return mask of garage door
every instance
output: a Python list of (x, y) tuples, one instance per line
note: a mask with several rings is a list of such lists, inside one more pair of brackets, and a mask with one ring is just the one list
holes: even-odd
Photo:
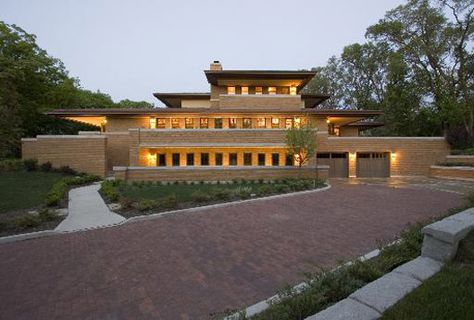
[(390, 153), (377, 153), (373, 152), (371, 153), (357, 153), (356, 173), (357, 177), (390, 177)]
[(318, 165), (327, 165), (330, 167), (329, 172), (329, 177), (348, 177), (349, 173), (348, 166), (348, 153), (318, 153)]

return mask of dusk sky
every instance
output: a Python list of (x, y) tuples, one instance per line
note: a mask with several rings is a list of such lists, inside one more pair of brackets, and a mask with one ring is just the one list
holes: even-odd
[(72, 76), (79, 78), (83, 87), (93, 91), (98, 90), (110, 94), (115, 101), (127, 98), (134, 100), (144, 100), (161, 105), (152, 95), (153, 92), (197, 92), (210, 90), (203, 73), (212, 60), (221, 60), (224, 69), (307, 69), (325, 64), (332, 55), (339, 55), (345, 45), (363, 41), (366, 28), (383, 17), (385, 12), (405, 2), (401, 0), (376, 0), (250, 1), (246, 0), (236, 1), (183, 1), (179, 0), (165, 1), (137, 0), (132, 1), (92, 0), (75, 1), (71, 0), (0, 0), (0, 19), (9, 24), (15, 24), (37, 36), (37, 43), (51, 55), (62, 60)]

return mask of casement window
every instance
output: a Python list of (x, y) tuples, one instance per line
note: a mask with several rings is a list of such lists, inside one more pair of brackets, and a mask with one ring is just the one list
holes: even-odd
[(297, 117), (295, 118), (294, 119), (294, 127), (296, 128), (300, 128), (302, 124), (301, 118)]
[(244, 166), (251, 166), (252, 164), (252, 153), (244, 153)]
[(156, 127), (162, 129), (164, 129), (166, 126), (166, 119), (164, 118), (157, 118), (156, 121)]
[(214, 121), (214, 128), (219, 129), (221, 129), (223, 127), (223, 123), (222, 118), (215, 118)]
[(172, 156), (172, 166), (180, 166), (180, 154), (178, 153), (173, 153)]
[(276, 87), (268, 87), (268, 94), (271, 95), (275, 95), (277, 92)]
[(222, 166), (223, 164), (223, 154), (221, 153), (216, 153), (215, 156), (215, 165), (218, 166)]
[(257, 118), (257, 127), (260, 128), (266, 128), (266, 119), (264, 118)]
[(279, 166), (279, 153), (272, 153), (272, 166)]
[(279, 128), (280, 124), (280, 119), (278, 118), (272, 118), (271, 120), (271, 124), (272, 128)]
[(295, 86), (291, 86), (290, 89), (290, 95), (296, 95), (297, 93), (297, 87)]
[(233, 128), (231, 129), (237, 128), (237, 119), (235, 118), (229, 118), (229, 128)]
[(263, 87), (259, 86), (255, 87), (255, 94), (258, 95), (262, 95), (263, 93)]
[(232, 166), (236, 166), (237, 164), (237, 153), (230, 153), (229, 156), (229, 165)]
[(194, 127), (194, 119), (192, 118), (185, 118), (185, 128), (188, 129), (193, 129)]
[(280, 92), (280, 94), (284, 94), (288, 95), (289, 93), (289, 87), (281, 87), (279, 88), (280, 90), (279, 94)]
[(243, 118), (243, 128), (251, 128), (252, 126), (252, 119), (250, 118)]
[(187, 153), (186, 156), (186, 165), (189, 166), (194, 166), (194, 153)]
[(157, 121), (155, 117), (150, 117), (149, 120), (149, 128), (151, 129), (155, 129), (156, 127), (156, 123)]
[(293, 156), (290, 154), (286, 154), (285, 161), (285, 166), (293, 166)]
[(205, 129), (209, 128), (209, 118), (200, 118), (200, 128), (204, 128)]
[(172, 118), (171, 121), (171, 125), (173, 129), (176, 129), (180, 127), (179, 123), (179, 119), (177, 118)]
[(288, 129), (292, 128), (293, 126), (293, 119), (291, 118), (286, 118), (285, 121), (285, 128)]
[(201, 166), (209, 166), (209, 153), (201, 153)]
[(228, 86), (227, 89), (227, 94), (231, 95), (235, 95), (236, 94), (236, 90), (235, 86)]
[(249, 93), (249, 87), (247, 86), (242, 86), (241, 89), (241, 94), (244, 95), (248, 95)]
[(166, 166), (166, 154), (158, 154), (157, 159), (157, 165), (160, 166)]
[(261, 166), (265, 166), (265, 153), (258, 153), (258, 165)]

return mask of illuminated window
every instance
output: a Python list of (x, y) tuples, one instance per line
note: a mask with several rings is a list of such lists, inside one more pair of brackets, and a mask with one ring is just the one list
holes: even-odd
[(148, 166), (156, 166), (157, 162), (157, 154), (155, 153), (149, 153), (148, 156)]
[(294, 157), (294, 161), (296, 166), (299, 166), (300, 164), (300, 156), (299, 154), (295, 154)]
[(266, 119), (264, 118), (257, 118), (257, 127), (260, 128), (266, 128)]
[(214, 128), (221, 129), (223, 126), (222, 118), (215, 118), (214, 121)]
[(172, 118), (171, 120), (171, 124), (173, 129), (179, 128), (179, 119), (177, 118)]
[(244, 95), (248, 95), (249, 91), (249, 88), (246, 86), (242, 86), (241, 89), (241, 94)]
[(291, 118), (286, 118), (285, 121), (285, 128), (288, 129), (292, 128), (293, 126), (293, 119)]
[(236, 92), (235, 88), (236, 89), (234, 86), (228, 86), (227, 89), (227, 94), (232, 95), (234, 95)]
[(243, 118), (243, 128), (251, 128), (252, 126), (252, 119), (250, 118)]
[(263, 87), (259, 86), (260, 87), (255, 87), (255, 94), (258, 95), (262, 95), (263, 91)]
[(280, 123), (280, 119), (278, 118), (272, 118), (271, 121), (272, 128), (279, 128)]
[(229, 118), (229, 128), (237, 128), (237, 119), (235, 118)]
[(269, 87), (268, 90), (268, 94), (273, 95), (277, 94), (276, 93), (276, 87)]
[(294, 127), (296, 128), (300, 128), (301, 124), (301, 118), (297, 117), (295, 118), (294, 119)]
[(280, 93), (283, 94), (284, 94), (288, 95), (289, 93), (289, 87), (281, 87), (280, 89)]
[(159, 128), (165, 128), (166, 126), (166, 119), (162, 118), (158, 118), (157, 120), (156, 118), (156, 127)]
[(296, 95), (297, 93), (297, 87), (293, 86), (291, 86), (290, 89), (290, 95)]
[(152, 117), (150, 117), (149, 121), (149, 125), (150, 129), (155, 129), (156, 127), (156, 118)]
[(207, 118), (200, 118), (200, 128), (206, 128), (206, 130), (209, 126), (209, 119)]
[(194, 122), (193, 120), (195, 119), (191, 118), (185, 118), (185, 128), (188, 129), (192, 129), (194, 126)]

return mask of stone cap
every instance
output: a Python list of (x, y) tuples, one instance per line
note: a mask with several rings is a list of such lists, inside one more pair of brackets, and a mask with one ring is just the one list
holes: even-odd
[(422, 229), (422, 233), (433, 237), (444, 242), (451, 243), (457, 243), (467, 235), (474, 227), (474, 207), (449, 217), (440, 221), (434, 223), (427, 226)]

